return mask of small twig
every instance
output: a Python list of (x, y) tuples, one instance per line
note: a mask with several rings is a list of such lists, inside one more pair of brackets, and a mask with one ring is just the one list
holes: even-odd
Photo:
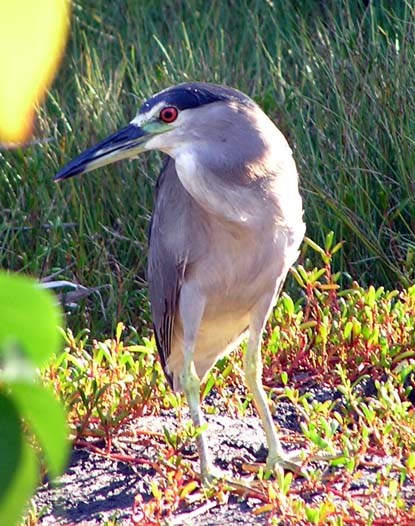
[[(6, 227), (9, 231), (16, 232), (23, 232), (30, 231), (38, 229), (45, 230), (49, 230), (56, 227), (54, 226), (56, 225), (46, 224), (42, 224), (44, 225), (28, 226)], [(64, 228), (74, 228), (79, 226), (79, 224), (77, 223), (62, 223), (58, 226)]]
[(172, 519), (168, 522), (169, 526), (181, 525), (186, 524), (190, 524), (190, 520), (207, 512), (219, 505), (219, 503), (215, 501), (208, 501), (203, 505), (189, 513), (184, 513), (177, 516)]
[(110, 453), (86, 441), (81, 440), (77, 439), (74, 446), (82, 447), (88, 449), (98, 455), (115, 460), (128, 463), (150, 466), (157, 470), (156, 468), (158, 467), (155, 463), (147, 459), (139, 458), (128, 455), (121, 454), (115, 453)]

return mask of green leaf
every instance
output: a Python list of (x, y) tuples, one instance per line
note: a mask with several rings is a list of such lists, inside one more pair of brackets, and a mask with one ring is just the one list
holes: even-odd
[(304, 240), (305, 243), (309, 246), (315, 251), (322, 255), (325, 255), (325, 252), (323, 248), (322, 248), (316, 243), (311, 239), (307, 237), (305, 237)]
[(295, 311), (295, 306), (293, 301), (291, 297), (285, 294), (281, 296), (281, 300), (288, 315), (293, 315)]
[(331, 231), (326, 235), (325, 242), (325, 250), (328, 252), (332, 246), (334, 238), (334, 233), (335, 232)]
[(211, 375), (209, 375), (204, 387), (202, 397), (200, 398), (204, 399), (209, 393), (213, 387), (215, 383), (215, 378)]
[(45, 458), (50, 474), (54, 477), (62, 473), (67, 464), (70, 447), (68, 436), (69, 432), (66, 421), (65, 413), (61, 405), (51, 392), (37, 384), (29, 383), (17, 382), (9, 385), (12, 398), (19, 410), (21, 414), (38, 440)]
[(405, 463), (408, 469), (413, 470), (415, 467), (415, 452), (411, 452), (408, 456), (408, 457)]
[(345, 325), (343, 331), (343, 335), (345, 339), (348, 339), (352, 331), (353, 327), (353, 323), (352, 321), (348, 321)]
[(305, 510), (306, 516), (308, 521), (312, 524), (316, 524), (319, 522), (320, 510), (307, 506), (306, 505)]
[(350, 458), (346, 456), (340, 456), (330, 461), (330, 465), (334, 467), (344, 466), (345, 465), (350, 462)]
[(15, 473), (11, 485), (0, 502), (0, 524), (3, 526), (16, 526), (28, 501), (39, 482), (39, 467), (37, 459), (32, 449), (27, 443), (22, 442), (22, 452), (19, 463), (15, 467)]
[(52, 296), (48, 291), (40, 289), (36, 282), (26, 277), (0, 273), (0, 353), (11, 347), (18, 346), (23, 352), (27, 354), (35, 365), (40, 366), (48, 359), (50, 355), (58, 350), (60, 335), (58, 327), (61, 321), (59, 311), (55, 304)]
[(16, 466), (21, 462), (22, 450), (22, 432), (19, 415), (15, 406), (11, 399), (0, 391), (0, 449), (1, 453), (0, 462), (0, 501), (2, 501), (5, 493), (10, 486), (15, 475)]

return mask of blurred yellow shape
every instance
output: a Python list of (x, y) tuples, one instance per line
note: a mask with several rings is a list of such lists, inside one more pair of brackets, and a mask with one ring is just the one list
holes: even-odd
[(31, 132), (35, 107), (41, 100), (52, 81), (64, 48), (69, 26), (70, 4), (69, 0), (0, 0), (0, 142), (9, 143), (19, 143), (28, 139)]

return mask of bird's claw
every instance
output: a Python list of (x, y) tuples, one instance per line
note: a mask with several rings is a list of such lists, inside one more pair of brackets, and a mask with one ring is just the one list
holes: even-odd
[(208, 490), (212, 489), (216, 490), (219, 486), (224, 490), (229, 491), (242, 497), (250, 496), (254, 498), (257, 497), (262, 497), (263, 489), (254, 478), (247, 478), (235, 479), (228, 476), (224, 473), (216, 469), (212, 469), (200, 476), (204, 488)]
[(299, 450), (295, 450), (291, 452), (282, 452), (276, 455), (268, 456), (266, 464), (266, 469), (274, 473), (280, 470), (289, 471), (294, 473), (300, 476), (307, 478), (307, 473), (304, 467), (306, 456), (305, 451)]
[(289, 452), (282, 452), (276, 455), (267, 457), (266, 469), (275, 473), (279, 468), (291, 472), (308, 479), (307, 471), (305, 469), (305, 463), (314, 462), (323, 462), (328, 463), (343, 456), (341, 453), (337, 454), (327, 454), (307, 456), (307, 452), (304, 450), (296, 450)]
[[(308, 474), (305, 468), (306, 462), (329, 462), (334, 459), (338, 458), (342, 455), (313, 455), (310, 458), (305, 450), (296, 450), (288, 452), (282, 450), (277, 454), (268, 456), (266, 464), (260, 463), (243, 463), (242, 466), (243, 471), (254, 474), (263, 469), (277, 475), (283, 471), (289, 471), (301, 477), (308, 478)], [(253, 479), (237, 479), (229, 478), (226, 474), (212, 466), (202, 471), (200, 477), (203, 485), (207, 488), (216, 487), (221, 483), (239, 491), (250, 490), (255, 490), (255, 484)]]
[(225, 480), (226, 477), (224, 473), (217, 469), (212, 466), (201, 471), (199, 475), (203, 486), (209, 488), (217, 485), (218, 482)]

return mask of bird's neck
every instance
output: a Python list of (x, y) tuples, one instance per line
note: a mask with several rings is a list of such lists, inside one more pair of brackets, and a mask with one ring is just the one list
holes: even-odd
[(247, 225), (252, 224), (255, 220), (257, 207), (261, 199), (261, 195), (249, 186), (233, 185), (230, 179), (225, 179), (218, 176), (201, 165), (195, 156), (184, 151), (177, 155), (175, 160), (177, 173), (180, 180), (185, 189), (192, 197), (206, 212), (226, 221), (243, 225)]
[(229, 173), (225, 176), (217, 174), (200, 163), (197, 156), (183, 149), (175, 157), (176, 169), (180, 180), (185, 189), (200, 206), (208, 213), (224, 221), (228, 221), (246, 228), (257, 230), (271, 223), (289, 226), (302, 222), (302, 207), (301, 198), (298, 193), (298, 183), (295, 165), (291, 158), (292, 167), (284, 165), (284, 169), (268, 175), (263, 173), (258, 176), (253, 175), (242, 177), (239, 171), (235, 174)]

